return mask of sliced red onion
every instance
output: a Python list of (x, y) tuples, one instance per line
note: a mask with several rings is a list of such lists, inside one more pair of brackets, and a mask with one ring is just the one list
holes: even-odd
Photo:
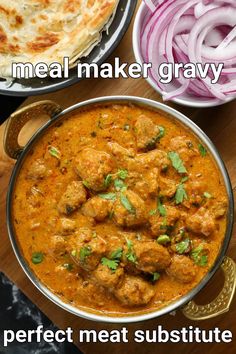
[[(224, 101), (229, 97), (236, 96), (236, 0), (144, 0), (149, 10), (146, 16), (141, 30), (140, 45), (142, 54), (144, 61), (152, 63), (151, 78), (163, 93), (164, 99), (173, 99), (179, 96), (187, 95), (206, 98), (208, 99)], [(174, 78), (171, 84), (164, 84), (160, 82), (159, 65), (164, 62), (173, 64), (178, 63), (203, 63), (201, 64), (212, 63), (218, 65), (222, 62), (224, 65), (220, 78), (217, 84), (212, 84), (213, 73), (210, 69), (206, 78), (186, 79), (183, 75), (183, 71), (180, 71), (180, 78)]]
[(150, 11), (154, 13), (156, 9), (156, 7), (152, 1), (153, 0), (144, 0), (145, 4), (146, 4)]
[(218, 45), (217, 50), (221, 50), (227, 47), (230, 43), (230, 42), (234, 40), (236, 36), (236, 25), (233, 29), (222, 42)]

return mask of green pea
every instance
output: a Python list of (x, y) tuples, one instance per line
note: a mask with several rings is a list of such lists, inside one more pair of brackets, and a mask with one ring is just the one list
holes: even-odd
[(162, 235), (157, 238), (157, 242), (162, 245), (165, 245), (170, 242), (170, 237), (167, 235)]
[(38, 264), (42, 263), (44, 256), (42, 252), (36, 252), (32, 254), (32, 261), (34, 264)]

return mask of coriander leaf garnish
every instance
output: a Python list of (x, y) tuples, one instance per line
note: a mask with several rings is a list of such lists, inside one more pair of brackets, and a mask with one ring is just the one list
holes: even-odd
[(110, 200), (115, 201), (116, 199), (116, 194), (114, 193), (109, 193), (105, 194), (99, 194), (98, 196), (103, 199), (108, 200)]
[(211, 199), (212, 197), (212, 195), (208, 192), (204, 192), (203, 196), (208, 199)]
[(152, 209), (151, 211), (150, 209), (149, 215), (152, 215), (150, 216), (156, 215), (157, 211), (157, 209)]
[(111, 257), (109, 257), (113, 260), (120, 260), (123, 254), (123, 250), (122, 248), (118, 248), (118, 249), (114, 251), (111, 253)]
[(130, 129), (130, 125), (129, 124), (125, 124), (123, 129), (125, 130), (123, 131), (129, 131)]
[(175, 200), (176, 204), (181, 204), (183, 201), (188, 199), (188, 197), (187, 193), (183, 184), (182, 183), (178, 185), (175, 196)]
[(152, 282), (155, 282), (159, 280), (161, 275), (158, 273), (156, 272), (152, 274)]
[(124, 182), (122, 181), (124, 180), (119, 179), (115, 179), (114, 184), (116, 190), (118, 191), (125, 190), (127, 188)]
[(127, 260), (128, 260), (133, 263), (136, 263), (137, 258), (134, 252), (133, 248), (133, 244), (131, 240), (127, 240), (128, 253), (127, 251), (126, 256)]
[(120, 179), (125, 180), (128, 176), (128, 171), (124, 169), (120, 169), (117, 174)]
[(187, 171), (182, 160), (177, 152), (169, 152), (168, 155), (168, 157), (172, 163), (172, 166), (176, 169), (178, 173), (182, 174), (183, 173), (187, 173)]
[(60, 151), (55, 147), (51, 146), (50, 148), (49, 146), (49, 152), (51, 155), (52, 156), (58, 159), (59, 161), (61, 157)]
[(203, 267), (207, 265), (208, 261), (208, 256), (206, 255), (202, 255), (200, 258), (199, 263), (198, 261), (198, 265)]
[(176, 250), (179, 254), (183, 254), (188, 252), (189, 251), (191, 242), (190, 239), (186, 238), (186, 239), (176, 244)]
[(127, 197), (123, 194), (121, 194), (120, 197), (120, 201), (122, 205), (123, 205), (126, 210), (127, 210), (132, 214), (136, 214), (136, 210)]
[(199, 151), (201, 156), (204, 157), (207, 155), (207, 149), (201, 144), (199, 144), (198, 147)]
[(161, 199), (159, 196), (157, 203), (157, 209), (159, 212), (161, 216), (165, 217), (167, 213), (166, 210), (165, 206), (162, 204)]
[(111, 221), (114, 215), (114, 211), (109, 211), (108, 217)]
[(158, 126), (159, 129), (159, 133), (157, 135), (147, 142), (146, 146), (145, 146), (147, 150), (151, 150), (155, 148), (157, 143), (161, 140), (160, 139), (164, 137), (165, 135), (165, 128), (161, 126)]
[(188, 181), (189, 177), (187, 176), (186, 176), (181, 179), (181, 183), (184, 183)]
[(206, 266), (208, 262), (208, 256), (205, 254), (202, 243), (200, 245), (192, 250), (190, 255), (195, 264), (201, 266)]
[(104, 256), (101, 260), (102, 265), (107, 266), (110, 270), (114, 272), (115, 271), (117, 270), (119, 264), (119, 260), (111, 260), (105, 257)]
[(104, 184), (105, 188), (108, 188), (112, 181), (112, 176), (113, 175), (109, 174), (105, 177)]
[(44, 258), (44, 256), (42, 252), (35, 252), (32, 254), (32, 258), (31, 259), (33, 264), (37, 264), (35, 265), (42, 263), (42, 262)]
[(81, 262), (84, 262), (87, 257), (91, 255), (92, 252), (91, 247), (87, 246), (83, 247), (80, 250), (79, 257)]
[(89, 183), (85, 180), (81, 182), (83, 183), (83, 185), (88, 189), (90, 189), (90, 187)]

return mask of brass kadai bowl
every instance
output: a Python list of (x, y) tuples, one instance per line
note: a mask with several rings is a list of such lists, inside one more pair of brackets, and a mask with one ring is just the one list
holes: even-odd
[[(63, 111), (58, 104), (51, 101), (43, 101), (32, 104), (18, 111), (10, 116), (5, 132), (4, 143), (5, 151), (9, 157), (17, 160), (10, 181), (7, 198), (7, 223), (9, 236), (16, 256), (21, 266), (28, 277), (37, 288), (50, 300), (65, 310), (79, 316), (90, 320), (107, 322), (112, 323), (129, 323), (147, 320), (161, 316), (180, 308), (184, 315), (188, 318), (194, 320), (202, 320), (212, 318), (228, 311), (234, 295), (236, 286), (236, 265), (233, 260), (226, 256), (226, 252), (232, 235), (234, 209), (233, 194), (229, 177), (223, 162), (217, 150), (213, 144), (203, 131), (188, 118), (177, 111), (163, 104), (150, 100), (138, 97), (124, 96), (111, 96), (109, 97), (102, 97), (79, 103)], [(221, 249), (214, 265), (197, 286), (187, 294), (176, 301), (159, 310), (145, 314), (123, 317), (119, 318), (115, 317), (103, 316), (83, 311), (66, 303), (54, 294), (38, 279), (30, 268), (21, 251), (14, 228), (12, 220), (12, 200), (17, 177), (27, 155), (30, 151), (32, 147), (41, 137), (48, 128), (59, 121), (64, 119), (69, 113), (78, 111), (82, 108), (86, 108), (105, 104), (110, 103), (130, 103), (155, 110), (161, 111), (170, 115), (176, 120), (191, 130), (206, 146), (215, 161), (222, 176), (228, 196), (229, 206), (227, 218), (227, 228)], [(200, 306), (195, 303), (193, 299), (206, 285), (220, 267), (222, 268), (225, 279), (223, 288), (218, 296), (210, 303), (206, 305)], [(18, 140), (19, 134), (24, 125), (30, 120), (43, 114), (48, 116), (51, 119), (37, 131), (30, 140), (25, 147), (20, 146)]]

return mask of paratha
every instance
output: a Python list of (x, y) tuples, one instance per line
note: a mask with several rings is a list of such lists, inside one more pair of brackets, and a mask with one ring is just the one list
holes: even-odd
[(71, 67), (80, 58), (89, 54), (92, 49), (101, 41), (101, 32), (106, 29), (112, 18), (116, 10), (119, 0), (15, 0), (0, 0), (0, 77), (8, 79), (11, 75), (11, 68), (12, 62), (29, 62), (35, 65), (39, 62), (43, 62), (49, 65), (54, 62), (58, 62), (63, 65), (63, 57), (69, 57)]

